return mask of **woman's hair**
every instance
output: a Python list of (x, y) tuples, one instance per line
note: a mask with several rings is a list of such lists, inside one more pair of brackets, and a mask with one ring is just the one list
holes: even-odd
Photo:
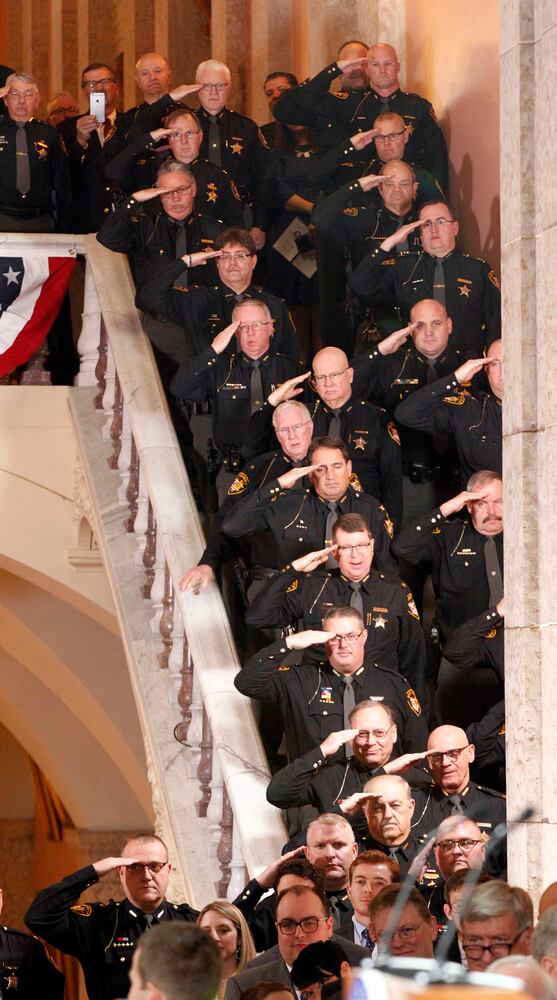
[(240, 955), (238, 959), (238, 963), (237, 972), (241, 972), (245, 968), (246, 964), (254, 958), (256, 954), (256, 950), (250, 930), (244, 916), (238, 908), (225, 900), (216, 900), (206, 905), (201, 911), (197, 919), (197, 923), (200, 924), (203, 917), (207, 912), (214, 912), (224, 917), (233, 923), (236, 928), (238, 935), (238, 942), (240, 949)]
[(287, 984), (276, 981), (262, 982), (248, 989), (241, 993), (239, 1000), (265, 1000), (271, 993), (278, 992), (290, 992), (293, 996), (293, 992)]

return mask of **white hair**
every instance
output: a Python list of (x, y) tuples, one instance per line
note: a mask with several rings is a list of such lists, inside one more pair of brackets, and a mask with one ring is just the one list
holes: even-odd
[(225, 64), (219, 61), (212, 59), (203, 61), (199, 64), (196, 70), (196, 82), (199, 82), (199, 75), (202, 70), (207, 70), (211, 72), (224, 72), (229, 83), (231, 79), (231, 75), (229, 67)]
[(39, 88), (36, 79), (31, 75), (20, 72), (13, 72), (7, 77), (5, 86), (10, 87), (14, 81), (19, 81), (31, 86), (38, 92)]

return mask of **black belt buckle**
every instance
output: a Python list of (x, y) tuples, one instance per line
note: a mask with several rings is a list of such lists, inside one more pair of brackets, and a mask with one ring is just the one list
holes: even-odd
[(409, 468), (408, 473), (408, 477), (411, 483), (417, 484), (433, 480), (433, 470), (420, 463), (412, 463)]

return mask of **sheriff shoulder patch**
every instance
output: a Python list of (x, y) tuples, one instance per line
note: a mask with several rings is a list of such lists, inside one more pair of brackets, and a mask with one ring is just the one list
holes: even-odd
[(406, 596), (408, 607), (409, 614), (417, 620), (419, 621), (419, 615), (412, 593), (408, 592)]
[(359, 213), (359, 209), (355, 207), (348, 207), (343, 210), (343, 214), (350, 216), (356, 217)]
[(345, 91), (339, 90), (341, 91), (332, 92), (332, 96), (336, 97), (337, 99), (344, 100), (348, 99), (349, 94)]
[(443, 397), (442, 402), (451, 405), (455, 405), (459, 406), (464, 405), (465, 401), (465, 395), (459, 395), (457, 396), (451, 396)]
[(396, 444), (400, 446), (400, 439), (398, 431), (396, 427), (392, 421), (388, 421), (387, 428), (389, 435)]
[(363, 489), (360, 481), (356, 473), (352, 472), (350, 476), (349, 483), (357, 492), (362, 493)]
[(385, 510), (384, 526), (387, 533), (391, 539), (394, 537), (394, 527), (392, 522), (387, 512)]
[(298, 588), (299, 582), (297, 579), (292, 582), (288, 588), (287, 587), (286, 593), (290, 593), (295, 591)]
[(490, 630), (489, 630), (487, 634), (485, 636), (486, 639), (490, 639), (494, 638), (497, 634), (497, 630), (494, 628)]
[(244, 491), (249, 483), (248, 476), (244, 472), (240, 472), (230, 486), (228, 490), (228, 495), (235, 495), (240, 493)]
[(500, 289), (500, 285), (496, 275), (495, 274), (493, 270), (492, 270), (488, 272), (488, 277), (490, 281), (498, 290)]
[(92, 913), (92, 906), (89, 904), (78, 904), (71, 907), (71, 912), (75, 913), (80, 916), (86, 917), (90, 917)]
[(414, 714), (418, 717), (420, 716), (422, 711), (420, 702), (415, 692), (412, 688), (408, 688), (406, 693), (407, 701), (410, 708)]

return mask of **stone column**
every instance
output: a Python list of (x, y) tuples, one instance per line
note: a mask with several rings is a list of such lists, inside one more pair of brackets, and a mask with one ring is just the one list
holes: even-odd
[(503, 322), (505, 346), (504, 467), (505, 489), (506, 660), (507, 760), (508, 816), (514, 817), (528, 804), (536, 809), (532, 820), (510, 830), (509, 881), (529, 889), (536, 900), (542, 888), (557, 878), (557, 754), (555, 750), (555, 720), (557, 716), (557, 576), (555, 569), (557, 530), (554, 501), (557, 490), (557, 408), (555, 346), (557, 339), (557, 284), (554, 273), (557, 256), (557, 190), (552, 178), (557, 142), (553, 108), (557, 79), (557, 10), (542, 0), (505, 0), (501, 5), (501, 199)]

